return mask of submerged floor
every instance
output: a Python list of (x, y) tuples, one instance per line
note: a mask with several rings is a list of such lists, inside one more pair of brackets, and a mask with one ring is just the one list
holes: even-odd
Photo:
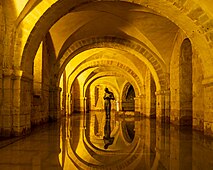
[(13, 139), (0, 142), (0, 169), (3, 170), (41, 170), (56, 170), (63, 169), (68, 170), (81, 169), (85, 170), (94, 169), (109, 169), (114, 170), (118, 169), (137, 170), (161, 169), (166, 170), (209, 170), (213, 169), (213, 139), (209, 137), (205, 136), (200, 133), (186, 128), (180, 129), (171, 125), (169, 126), (156, 123), (154, 119), (148, 119), (140, 117), (134, 117), (134, 113), (112, 113), (111, 119), (105, 119), (104, 112), (92, 112), (86, 115), (80, 114), (75, 114), (68, 118), (63, 118), (61, 122), (44, 125), (33, 131), (31, 135), (23, 138)]

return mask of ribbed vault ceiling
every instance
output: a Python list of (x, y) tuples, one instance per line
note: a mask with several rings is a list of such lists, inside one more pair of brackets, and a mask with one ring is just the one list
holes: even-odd
[[(157, 56), (165, 63), (169, 64), (171, 55), (173, 48), (173, 42), (179, 29), (177, 26), (167, 19), (158, 15), (149, 9), (133, 4), (122, 2), (96, 2), (83, 5), (64, 16), (59, 21), (54, 24), (50, 30), (50, 34), (54, 45), (56, 56), (61, 58), (71, 45), (80, 40), (96, 37), (112, 36), (127, 39), (133, 39), (138, 42), (144, 44)], [(76, 67), (78, 67), (83, 64), (92, 60), (103, 59), (111, 59), (121, 61), (131, 67), (143, 79), (145, 65), (139, 58), (128, 53), (124, 50), (115, 50), (102, 47), (104, 48), (97, 48), (94, 55), (89, 53), (81, 57), (81, 54), (75, 56), (77, 62)], [(103, 68), (97, 71), (103, 71), (105, 72), (109, 70), (107, 67), (99, 66)], [(124, 82), (124, 80), (118, 79), (118, 76), (114, 76), (116, 82)], [(71, 60), (72, 67), (74, 68), (75, 63)], [(71, 70), (68, 74), (72, 74)], [(119, 68), (114, 67), (115, 70)]]

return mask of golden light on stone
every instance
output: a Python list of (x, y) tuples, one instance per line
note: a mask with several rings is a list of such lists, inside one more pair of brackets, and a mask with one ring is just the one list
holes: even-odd
[[(213, 135), (213, 49), (213, 5), (211, 0), (160, 0), (150, 1), (144, 0), (136, 1), (128, 0), (122, 1), (112, 0), (108, 1), (102, 0), (97, 1), (83, 0), (2, 0), (0, 4), (0, 145), (3, 138), (0, 156), (0, 169), (129, 169), (205, 169), (209, 170), (213, 164), (212, 160), (197, 155), (204, 155), (209, 158), (213, 152), (213, 143), (211, 139)], [(104, 90), (107, 86), (111, 94)], [(5, 145), (7, 141), (11, 142)]]
[(17, 16), (20, 14), (26, 4), (27, 4), (28, 0), (20, 0), (16, 1), (18, 0), (13, 0), (14, 5), (16, 10)]

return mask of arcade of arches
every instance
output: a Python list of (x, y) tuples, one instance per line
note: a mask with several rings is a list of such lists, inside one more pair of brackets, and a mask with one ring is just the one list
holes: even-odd
[(213, 136), (213, 27), (213, 5), (211, 0), (134, 0), (40, 0), (1, 0), (0, 5), (0, 87), (0, 132), (1, 136), (21, 136), (30, 133), (32, 127), (51, 120), (56, 120), (66, 115), (72, 116), (72, 114), (103, 110), (103, 98), (104, 88), (108, 87), (114, 94), (115, 98), (113, 102), (112, 109), (119, 112), (130, 114), (134, 113), (140, 116), (153, 117), (158, 121), (174, 124), (180, 126), (188, 125), (195, 129), (200, 131), (207, 135)]

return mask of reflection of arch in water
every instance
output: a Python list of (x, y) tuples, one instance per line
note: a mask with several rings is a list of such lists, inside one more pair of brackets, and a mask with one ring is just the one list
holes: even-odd
[[(86, 136), (86, 130), (88, 129), (83, 128), (82, 118), (80, 122), (79, 133), (78, 146), (73, 148), (73, 144), (71, 138), (73, 137), (68, 134), (72, 131), (72, 127), (67, 127), (63, 126), (62, 128), (65, 128), (67, 134), (67, 138), (60, 139), (61, 152), (59, 155), (60, 162), (63, 169), (136, 169), (139, 167), (143, 169), (147, 169), (147, 167), (144, 167), (146, 163), (147, 159), (146, 155), (146, 142), (150, 142), (150, 140), (146, 140), (145, 136), (140, 133), (145, 130), (142, 125), (141, 121), (135, 121), (135, 136), (131, 144), (126, 141), (127, 146), (126, 147), (128, 150), (123, 149), (123, 154), (120, 150), (117, 155), (115, 150), (106, 150), (93, 146)], [(114, 135), (120, 135), (120, 138), (125, 141), (126, 130), (125, 130), (125, 123), (121, 123), (122, 119), (121, 121), (117, 121), (117, 124), (113, 132)], [(160, 156), (160, 154), (157, 150), (152, 162), (148, 163), (149, 169), (155, 169), (158, 167)], [(107, 164), (106, 162), (107, 159)]]
[[(135, 166), (139, 164), (141, 160), (143, 155), (144, 141), (140, 138), (138, 133), (136, 131), (136, 136), (132, 142), (131, 144), (127, 143), (130, 146), (127, 146), (128, 150), (128, 154), (127, 155), (126, 150), (122, 151), (125, 153), (123, 154), (119, 155), (123, 157), (118, 157), (119, 160), (114, 161), (113, 159), (108, 159), (112, 156), (110, 155), (116, 155), (116, 151), (110, 150), (101, 149), (93, 146), (87, 139), (86, 135), (85, 137), (86, 132), (85, 134), (86, 129), (81, 129), (80, 136), (81, 139), (79, 139), (78, 148), (81, 148), (81, 151), (80, 151), (82, 155), (76, 153), (76, 149), (72, 148), (72, 145), (68, 138), (66, 141), (61, 141), (66, 143), (64, 144), (67, 146), (63, 149), (67, 152), (66, 153), (64, 161), (64, 167), (62, 168), (71, 168), (73, 167), (79, 169), (97, 169), (101, 168), (114, 169), (121, 169), (119, 168), (126, 169), (123, 167), (127, 167), (133, 169), (134, 169)], [(123, 134), (122, 126), (121, 123), (118, 123), (118, 129), (113, 133), (119, 135)], [(95, 154), (97, 154), (97, 157), (101, 157), (104, 162), (102, 162), (100, 158), (100, 160), (96, 159)], [(106, 160), (112, 161), (114, 162), (108, 163), (106, 164)], [(139, 129), (140, 127), (141, 126), (136, 127)]]
[(129, 143), (130, 143), (134, 140), (135, 132), (134, 133), (135, 127), (134, 122), (131, 121), (131, 122), (122, 121), (121, 124), (122, 128), (122, 132), (124, 140), (128, 142)]

